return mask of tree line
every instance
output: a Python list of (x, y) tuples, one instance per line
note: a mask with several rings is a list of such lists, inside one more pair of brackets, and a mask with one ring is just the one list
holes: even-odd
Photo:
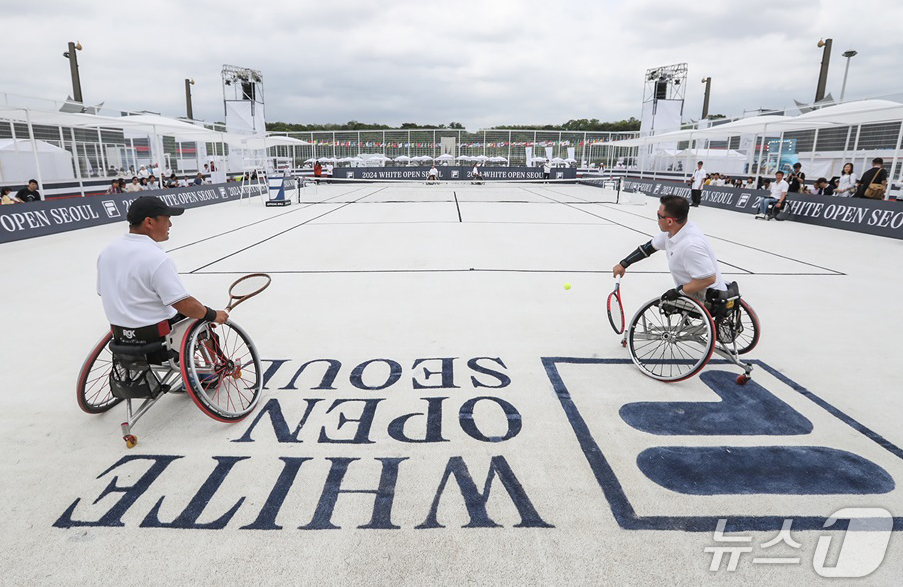
[[(267, 122), (266, 127), (268, 132), (292, 132), (396, 130), (439, 129), (464, 130), (464, 125), (459, 122), (452, 122), (448, 124), (420, 124), (409, 122), (403, 123), (399, 126), (392, 126), (383, 124), (367, 123), (352, 120), (342, 124), (302, 124), (279, 122)], [(641, 122), (632, 116), (628, 119), (612, 122), (601, 122), (597, 119), (572, 119), (562, 124), (556, 125), (502, 125), (493, 127), (489, 130), (536, 130), (559, 131), (579, 131), (626, 132), (639, 130)]]

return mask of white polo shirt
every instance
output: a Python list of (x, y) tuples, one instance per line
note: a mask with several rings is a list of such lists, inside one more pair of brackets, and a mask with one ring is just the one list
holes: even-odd
[(705, 180), (707, 173), (703, 168), (698, 168), (693, 174), (691, 189), (696, 190), (702, 189), (703, 184)]
[(789, 184), (783, 179), (779, 182), (774, 181), (770, 184), (770, 188), (771, 197), (779, 200), (781, 198), (782, 194), (787, 192), (789, 188)]
[(136, 328), (155, 324), (173, 317), (177, 313), (172, 304), (189, 297), (172, 260), (166, 255), (161, 246), (146, 235), (128, 233), (106, 247), (99, 256), (97, 262), (97, 292), (101, 297), (105, 313), (110, 324), (130, 328)]
[(688, 284), (692, 279), (704, 279), (715, 275), (716, 281), (709, 289), (726, 290), (726, 286), (718, 268), (717, 258), (707, 238), (693, 222), (688, 221), (674, 237), (669, 237), (668, 232), (661, 232), (652, 239), (652, 246), (657, 250), (665, 250), (668, 258), (669, 269), (676, 286)]

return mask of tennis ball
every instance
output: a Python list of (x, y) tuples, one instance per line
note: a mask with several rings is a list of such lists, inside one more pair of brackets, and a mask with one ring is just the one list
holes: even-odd
[(569, 283), (565, 283), (564, 285), (564, 289), (566, 290), (570, 290), (571, 288), (571, 284)]

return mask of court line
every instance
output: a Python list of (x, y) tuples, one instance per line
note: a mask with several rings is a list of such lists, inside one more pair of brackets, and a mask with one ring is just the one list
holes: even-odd
[(458, 217), (459, 222), (463, 222), (462, 218), (461, 211), (456, 192), (453, 192), (455, 204), (456, 204), (457, 211)]
[[(734, 241), (721, 237), (706, 235), (712, 239), (727, 242), (738, 246), (759, 252), (826, 271), (831, 273), (836, 276), (845, 276), (846, 274), (840, 271), (818, 265), (788, 256), (778, 254), (770, 251)], [(534, 192), (530, 192), (541, 197), (546, 197), (551, 200), (591, 215), (595, 217), (607, 220), (612, 223), (647, 236), (652, 237), (652, 235), (631, 227), (622, 224), (608, 218), (603, 217), (586, 210), (578, 208), (567, 202), (562, 202), (548, 196)], [(651, 222), (652, 220), (644, 216), (625, 210), (616, 209), (617, 211), (634, 216)], [(760, 275), (763, 273), (758, 273), (744, 269), (728, 263), (719, 259), (720, 263), (746, 271), (750, 274), (755, 275)], [(538, 186), (540, 188), (564, 196), (580, 199), (575, 196), (554, 191), (550, 188)], [(614, 205), (611, 202), (606, 205)]]
[[(195, 273), (203, 269), (249, 249), (278, 237), (294, 229), (307, 224), (350, 205), (357, 202), (353, 201), (341, 205), (318, 216), (309, 219), (285, 230), (281, 231), (261, 240), (204, 265), (193, 270), (188, 273)], [(383, 187), (369, 194), (366, 194), (359, 199), (365, 198), (387, 188)]]
[[(580, 269), (576, 270), (566, 269), (510, 269), (488, 268), (447, 268), (445, 269), (358, 269), (336, 270), (332, 269), (312, 270), (268, 270), (264, 272), (272, 275), (277, 274), (289, 275), (294, 274), (384, 274), (403, 273), (407, 274), (426, 273), (516, 273), (539, 274), (596, 274), (610, 276), (611, 270)], [(248, 271), (206, 271), (195, 270), (187, 272), (179, 272), (184, 275), (246, 275)], [(826, 273), (758, 273), (757, 276), (812, 276), (827, 277)], [(670, 275), (669, 271), (632, 271), (631, 274), (640, 275)], [(746, 273), (723, 272), (722, 275), (743, 275)]]
[[(283, 216), (304, 210), (311, 205), (307, 205), (297, 208), (240, 226), (236, 228), (220, 233), (189, 243), (165, 251), (168, 253), (182, 249), (214, 239), (252, 226), (280, 218)], [(337, 204), (341, 202), (329, 202), (331, 199), (344, 196), (364, 188), (360, 187), (352, 191), (337, 195), (315, 203), (319, 204), (324, 203)]]

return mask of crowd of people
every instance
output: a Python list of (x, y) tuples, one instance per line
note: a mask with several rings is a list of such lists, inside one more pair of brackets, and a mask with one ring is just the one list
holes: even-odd
[[(802, 170), (802, 163), (796, 162), (789, 173), (779, 172), (783, 179), (787, 184), (786, 192), (790, 193), (883, 199), (888, 185), (888, 172), (883, 168), (884, 162), (880, 157), (872, 160), (872, 167), (859, 176), (856, 173), (853, 163), (845, 163), (840, 175), (831, 178), (821, 177), (807, 184), (806, 175)], [(692, 191), (700, 190), (705, 186), (722, 186), (749, 189), (771, 190), (776, 180), (763, 177), (756, 179), (752, 177), (731, 177), (718, 173), (708, 173), (703, 167), (703, 162), (699, 161), (697, 169), (689, 181)], [(694, 205), (699, 203), (694, 197)]]
[[(158, 181), (154, 175), (140, 176), (134, 175), (129, 182), (122, 178), (113, 179), (104, 194), (130, 193), (182, 187), (188, 187), (207, 184), (204, 174), (199, 172), (193, 179), (186, 175), (180, 178), (172, 171), (169, 176)], [(38, 190), (38, 181), (30, 178), (27, 185), (14, 193), (11, 187), (3, 187), (0, 191), (0, 205), (7, 205), (41, 201), (41, 196)]]

